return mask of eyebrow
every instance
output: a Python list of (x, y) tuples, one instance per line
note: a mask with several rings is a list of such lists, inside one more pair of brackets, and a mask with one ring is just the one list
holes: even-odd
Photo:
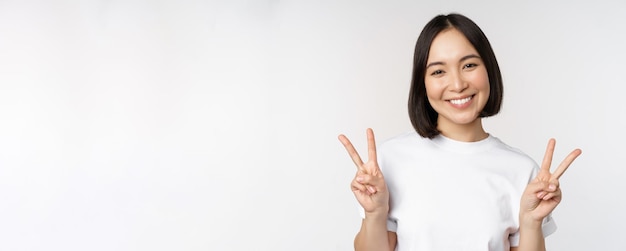
[[(459, 61), (460, 62), (464, 61), (471, 58), (476, 58), (480, 59), (480, 56), (479, 56), (475, 54), (470, 54), (461, 58)], [(435, 61), (437, 62), (432, 62), (427, 65), (426, 68), (427, 69), (432, 66), (437, 65), (445, 65), (445, 63), (440, 61)]]

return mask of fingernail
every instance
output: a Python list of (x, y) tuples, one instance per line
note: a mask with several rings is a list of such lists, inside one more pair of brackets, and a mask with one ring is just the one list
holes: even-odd
[(540, 192), (537, 194), (537, 198), (541, 198), (540, 199), (544, 197), (546, 193), (544, 192)]
[(376, 189), (375, 191), (374, 187), (369, 186), (368, 189), (372, 194), (376, 192)]
[(556, 185), (552, 184), (550, 184), (548, 188), (551, 192), (552, 191), (556, 190)]
[(363, 177), (357, 176), (356, 179), (357, 182), (362, 182), (363, 181)]

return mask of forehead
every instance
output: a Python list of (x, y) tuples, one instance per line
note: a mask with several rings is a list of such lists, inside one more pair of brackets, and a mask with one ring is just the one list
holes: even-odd
[(474, 47), (464, 35), (456, 29), (452, 28), (443, 31), (438, 34), (433, 40), (429, 51), (428, 62), (435, 61), (446, 61), (450, 60), (455, 61), (465, 56), (472, 54), (478, 55), (478, 53)]

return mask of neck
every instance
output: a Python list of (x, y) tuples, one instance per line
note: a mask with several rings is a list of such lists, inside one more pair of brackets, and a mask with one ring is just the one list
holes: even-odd
[(484, 131), (481, 118), (477, 118), (477, 119), (470, 123), (466, 124), (462, 124), (442, 123), (444, 121), (438, 121), (438, 129), (441, 133), (444, 136), (451, 139), (464, 142), (474, 142), (482, 140), (490, 136)]

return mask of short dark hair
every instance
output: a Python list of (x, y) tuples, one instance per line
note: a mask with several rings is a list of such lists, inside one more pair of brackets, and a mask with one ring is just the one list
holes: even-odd
[(502, 76), (493, 50), (487, 38), (478, 25), (468, 18), (460, 14), (454, 13), (447, 15), (439, 15), (435, 17), (425, 25), (417, 40), (415, 47), (411, 86), (409, 95), (408, 106), (409, 116), (412, 124), (416, 131), (423, 137), (432, 138), (440, 134), (440, 132), (437, 128), (438, 113), (433, 109), (428, 100), (425, 85), (425, 72), (431, 44), (434, 39), (440, 32), (450, 29), (455, 29), (462, 33), (469, 41), (477, 51), (479, 55), (482, 59), (487, 71), (490, 88), (490, 95), (485, 106), (478, 117), (487, 117), (492, 116), (498, 113), (502, 104), (503, 91)]

